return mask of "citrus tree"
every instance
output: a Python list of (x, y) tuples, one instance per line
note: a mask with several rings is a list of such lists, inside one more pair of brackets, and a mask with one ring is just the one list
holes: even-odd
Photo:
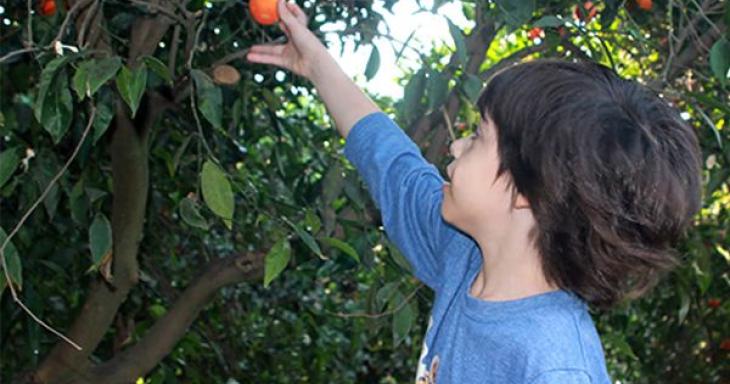
[[(0, 245), (2, 252), (2, 322), (0, 326), (2, 379), (43, 383), (68, 382), (375, 382), (411, 382), (432, 295), (408, 274), (409, 265), (383, 234), (379, 217), (352, 167), (339, 155), (343, 145), (310, 84), (290, 74), (243, 60), (250, 44), (282, 40), (280, 30), (253, 22), (247, 1), (107, 0), (9, 0), (3, 5), (0, 54), (2, 93), (0, 108)], [(314, 32), (339, 20), (336, 36), (371, 52), (363, 78), (377, 74), (381, 54), (373, 42), (387, 42), (399, 59), (404, 52), (417, 52), (417, 67), (403, 78), (404, 97), (375, 100), (420, 144), (428, 160), (444, 165), (447, 140), (468, 133), (480, 116), (471, 106), (486, 80), (500, 68), (536, 57), (595, 60), (612, 67), (623, 76), (643, 82), (681, 110), (697, 131), (704, 153), (704, 204), (694, 227), (680, 243), (683, 263), (648, 296), (594, 316), (602, 336), (612, 377), (624, 383), (717, 382), (728, 375), (728, 292), (730, 176), (728, 72), (730, 65), (730, 8), (722, 1), (494, 1), (461, 1), (468, 26), (449, 22), (450, 42), (422, 49), (391, 37), (382, 15), (368, 2), (302, 1)], [(436, 12), (449, 1), (418, 2), (421, 12)], [(377, 2), (388, 13), (396, 1)]]

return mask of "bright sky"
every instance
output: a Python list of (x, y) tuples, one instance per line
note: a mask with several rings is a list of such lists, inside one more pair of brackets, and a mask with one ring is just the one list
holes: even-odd
[[(460, 27), (473, 26), (473, 23), (467, 20), (462, 11), (461, 1), (448, 2), (440, 8), (437, 15), (427, 12), (416, 13), (419, 9), (416, 0), (399, 0), (392, 8), (393, 14), (384, 9), (380, 0), (375, 2), (373, 9), (383, 15), (393, 37), (400, 42), (405, 42), (412, 31), (418, 30), (408, 44), (424, 52), (429, 52), (431, 47), (445, 42), (453, 47), (453, 41), (449, 32), (447, 18)], [(379, 71), (369, 82), (365, 81), (364, 73), (372, 48), (368, 46), (361, 46), (358, 50), (353, 52), (354, 44), (351, 40), (346, 42), (344, 54), (340, 56), (340, 47), (339, 40), (335, 34), (330, 34), (327, 39), (331, 43), (330, 51), (346, 72), (360, 85), (372, 93), (399, 99), (403, 96), (403, 88), (396, 83), (396, 78), (403, 74), (402, 68), (415, 68), (420, 67), (417, 56), (413, 50), (407, 48), (397, 64), (395, 60), (396, 53), (385, 38), (376, 38), (374, 41), (380, 52), (381, 63)], [(344, 27), (344, 23), (338, 23), (325, 30), (341, 31)], [(423, 7), (430, 10), (433, 4), (433, 0), (420, 0)], [(380, 33), (386, 33), (386, 27), (380, 24), (379, 29)], [(395, 42), (396, 49), (400, 49), (402, 44)]]

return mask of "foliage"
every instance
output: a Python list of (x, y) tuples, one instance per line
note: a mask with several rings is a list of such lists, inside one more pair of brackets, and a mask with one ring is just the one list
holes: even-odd
[[(0, 28), (2, 96), (0, 108), (0, 240), (4, 241), (40, 196), (46, 195), (3, 250), (9, 276), (20, 300), (41, 319), (75, 337), (98, 325), (71, 326), (94, 292), (108, 292), (119, 301), (108, 300), (102, 310), (111, 314), (98, 340), (88, 340), (84, 352), (67, 351), (89, 359), (104, 378), (121, 366), (153, 383), (249, 381), (268, 382), (407, 382), (413, 378), (432, 295), (408, 274), (409, 266), (380, 229), (380, 218), (352, 167), (341, 158), (342, 145), (311, 85), (290, 74), (243, 62), (241, 51), (252, 44), (281, 38), (278, 30), (253, 24), (242, 1), (68, 1), (68, 7), (29, 16), (26, 1), (8, 0), (2, 16), (12, 22)], [(470, 26), (448, 25), (453, 44), (419, 52), (420, 66), (403, 78), (403, 100), (376, 99), (420, 143), (429, 158), (442, 166), (447, 135), (467, 134), (479, 116), (470, 106), (488, 76), (509, 63), (536, 57), (589, 58), (613, 67), (623, 76), (644, 82), (686, 113), (689, 122), (697, 129), (704, 155), (705, 202), (693, 228), (680, 245), (683, 264), (646, 297), (594, 317), (601, 332), (611, 375), (623, 383), (718, 382), (728, 375), (730, 259), (730, 153), (728, 75), (730, 6), (721, 1), (590, 2), (522, 0), (460, 3)], [(13, 300), (3, 272), (0, 333), (2, 380), (19, 379), (25, 371), (52, 382), (70, 370), (57, 368), (59, 340), (26, 315)], [(367, 2), (305, 2), (301, 4), (311, 16), (310, 27), (321, 35), (321, 26), (345, 20), (338, 37), (368, 46), (381, 37), (382, 16)], [(200, 298), (200, 307), (184, 311), (180, 298), (206, 282), (194, 278), (226, 258), (255, 253), (267, 255), (256, 279), (238, 278), (216, 288), (217, 294)], [(160, 352), (150, 368), (120, 365), (123, 351)], [(167, 338), (155, 324), (184, 324), (193, 321), (185, 334)], [(381, 64), (380, 51), (373, 45), (364, 75), (373, 78)], [(241, 76), (231, 84), (215, 74), (225, 64)], [(423, 4), (423, 12), (435, 12), (449, 0)], [(57, 180), (53, 180), (77, 148), (79, 153)], [(402, 52), (408, 42), (390, 42)], [(395, 2), (381, 2), (387, 11)]]

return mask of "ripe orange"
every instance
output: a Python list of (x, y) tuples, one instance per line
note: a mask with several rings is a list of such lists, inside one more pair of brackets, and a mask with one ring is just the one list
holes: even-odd
[(652, 0), (636, 0), (636, 2), (641, 9), (646, 10), (651, 10), (653, 5), (653, 4)]
[(278, 0), (250, 0), (249, 5), (250, 11), (255, 21), (263, 25), (270, 25), (275, 23), (279, 20), (279, 16), (277, 6)]
[(44, 0), (41, 4), (39, 13), (44, 16), (48, 16), (53, 15), (56, 11), (56, 5), (55, 0)]
[(544, 31), (542, 28), (538, 27), (533, 27), (528, 33), (528, 38), (533, 41), (539, 38), (543, 38), (544, 36)]

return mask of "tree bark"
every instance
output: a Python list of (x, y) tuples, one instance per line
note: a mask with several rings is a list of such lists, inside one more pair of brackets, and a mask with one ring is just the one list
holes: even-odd
[(112, 172), (114, 181), (112, 215), (113, 257), (113, 287), (98, 278), (92, 283), (89, 295), (67, 334), (84, 349), (80, 352), (64, 342), (59, 342), (41, 364), (35, 374), (35, 381), (43, 383), (52, 382), (64, 382), (75, 377), (85, 377), (84, 372), (90, 368), (89, 356), (106, 333), (113, 321), (119, 306), (124, 302), (130, 289), (137, 283), (138, 277), (137, 253), (142, 234), (147, 199), (148, 183), (148, 166), (146, 144), (147, 132), (138, 133), (133, 123), (127, 116), (123, 106), (119, 106), (116, 116), (111, 146)]
[(109, 361), (92, 368), (88, 376), (73, 381), (77, 383), (84, 383), (87, 378), (94, 383), (131, 383), (151, 371), (172, 349), (187, 331), (189, 327), (204, 306), (209, 303), (213, 295), (222, 287), (239, 282), (260, 279), (263, 272), (264, 253), (255, 253), (222, 259), (212, 262), (206, 271), (199, 276), (180, 296), (166, 314), (155, 323), (142, 340), (119, 354)]
[[(57, 343), (35, 371), (31, 380), (39, 383), (64, 382), (81, 379), (88, 380), (87, 372), (92, 367), (88, 358), (109, 329), (120, 306), (125, 300), (129, 291), (138, 281), (137, 251), (142, 237), (148, 190), (148, 165), (147, 138), (152, 125), (162, 110), (155, 105), (146, 120), (137, 127), (130, 117), (126, 107), (118, 99), (110, 148), (112, 162), (113, 194), (112, 214), (113, 260), (113, 281), (112, 286), (98, 278), (91, 285), (89, 295), (66, 335), (82, 347), (81, 352), (64, 342)], [(147, 28), (148, 35), (133, 34), (130, 51), (135, 57), (153, 53), (169, 24), (167, 18), (160, 16), (158, 26)], [(76, 25), (84, 25), (86, 17), (93, 17), (88, 41), (93, 49), (111, 51), (106, 34), (100, 25), (101, 13), (87, 8), (76, 20)], [(145, 18), (134, 25), (140, 26), (153, 22)]]

